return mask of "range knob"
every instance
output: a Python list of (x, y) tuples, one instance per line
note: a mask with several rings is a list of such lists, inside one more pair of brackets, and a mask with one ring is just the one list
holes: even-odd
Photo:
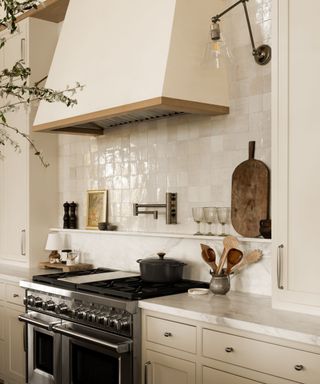
[(128, 329), (129, 329), (130, 325), (130, 321), (129, 318), (121, 318), (123, 319), (119, 319), (116, 323), (116, 327), (117, 331), (124, 331)]
[(94, 312), (91, 312), (87, 313), (87, 318), (89, 322), (96, 322), (97, 318), (97, 314)]
[(61, 303), (55, 306), (55, 312), (58, 314), (63, 314), (67, 313), (68, 309), (68, 307), (65, 303)]
[(96, 318), (96, 322), (103, 325), (104, 324), (105, 314), (101, 313), (99, 314), (98, 314)]
[(121, 318), (121, 315), (113, 315), (113, 316), (109, 318), (109, 326), (112, 328), (117, 329), (118, 327), (119, 322)]
[(44, 310), (53, 311), (55, 310), (55, 302), (51, 300), (49, 300), (47, 301), (42, 303), (42, 307)]
[(35, 299), (33, 295), (28, 295), (27, 298), (24, 299), (24, 304), (27, 305), (33, 306), (34, 304), (34, 299)]
[(33, 301), (33, 304), (29, 304), (36, 307), (42, 307), (42, 305), (43, 301), (41, 297), (35, 297)]
[(103, 313), (103, 314), (98, 315), (96, 320), (97, 322), (105, 327), (109, 326), (110, 318), (111, 317), (107, 314)]
[(81, 320), (85, 319), (86, 315), (86, 312), (83, 310), (78, 310), (75, 315), (77, 319)]

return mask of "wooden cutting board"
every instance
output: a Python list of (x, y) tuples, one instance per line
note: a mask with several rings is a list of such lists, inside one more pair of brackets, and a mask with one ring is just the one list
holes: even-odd
[(39, 264), (39, 268), (44, 269), (58, 269), (64, 271), (62, 272), (81, 271), (88, 270), (93, 268), (93, 264), (79, 263), (72, 265), (67, 266), (66, 264), (62, 263), (56, 263), (44, 262), (40, 262)]
[(254, 159), (255, 141), (249, 141), (249, 159), (243, 162), (236, 167), (232, 176), (231, 214), (231, 221), (234, 228), (240, 235), (247, 237), (255, 237), (259, 236), (259, 232), (260, 220), (267, 219), (269, 215), (269, 201), (270, 179), (269, 170), (267, 166), (261, 161)]

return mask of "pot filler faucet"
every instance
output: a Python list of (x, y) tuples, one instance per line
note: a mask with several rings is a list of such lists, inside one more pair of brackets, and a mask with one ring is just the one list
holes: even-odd
[(133, 214), (134, 216), (138, 216), (140, 214), (153, 214), (154, 219), (158, 219), (158, 210), (139, 210), (139, 208), (165, 208), (166, 212), (166, 224), (177, 224), (177, 193), (166, 193), (166, 203), (164, 204), (142, 204), (134, 203), (133, 206)]

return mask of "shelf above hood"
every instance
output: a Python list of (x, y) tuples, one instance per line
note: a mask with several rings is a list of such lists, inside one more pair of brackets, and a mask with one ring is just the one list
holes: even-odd
[(217, 115), (229, 113), (227, 75), (224, 69), (217, 69), (203, 62), (209, 31), (210, 15), (223, 7), (223, 0), (163, 0), (155, 2), (148, 0), (91, 0), (89, 8), (85, 1), (71, 0), (69, 4), (47, 81), (46, 87), (63, 90), (67, 84), (72, 85), (78, 82), (84, 85), (84, 89), (76, 94), (78, 104), (72, 108), (56, 103), (40, 102), (33, 130), (39, 131), (100, 135), (106, 128), (184, 114)]

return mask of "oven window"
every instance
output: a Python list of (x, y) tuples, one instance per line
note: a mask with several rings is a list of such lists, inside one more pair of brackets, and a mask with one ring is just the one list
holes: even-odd
[(53, 376), (53, 337), (44, 333), (37, 331), (34, 332), (35, 348), (35, 368), (36, 368)]
[(119, 379), (118, 375), (119, 369), (119, 365), (118, 358), (110, 356), (104, 353), (93, 350), (73, 343), (71, 347), (72, 351), (71, 354), (72, 355), (71, 364), (71, 384), (86, 384), (90, 383), (99, 384), (119, 384)]

